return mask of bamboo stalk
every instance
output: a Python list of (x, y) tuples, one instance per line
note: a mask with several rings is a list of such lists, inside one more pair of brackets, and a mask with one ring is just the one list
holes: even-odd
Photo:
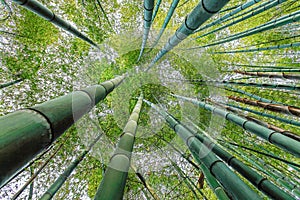
[(42, 196), (40, 199), (41, 200), (48, 200), (53, 198), (53, 197), (65, 182), (67, 179), (78, 165), (85, 157), (97, 142), (98, 142), (102, 135), (102, 132), (100, 135), (96, 137), (93, 141), (88, 147), (88, 148), (81, 153), (65, 170), (56, 180)]
[(194, 31), (194, 33), (204, 30), (217, 24), (221, 23), (226, 19), (244, 10), (245, 9), (254, 5), (257, 3), (258, 3), (262, 0), (250, 0), (245, 3), (237, 7), (232, 11), (228, 13), (214, 21)]
[[(190, 150), (194, 155), (196, 160), (201, 161), (199, 164), (203, 163), (210, 171), (212, 175), (214, 175), (217, 180), (222, 184), (232, 199), (261, 199), (253, 190), (249, 188), (247, 184), (246, 184), (235, 174), (220, 160), (216, 156), (213, 152), (212, 152), (203, 144), (187, 129), (178, 122), (175, 118), (152, 103), (148, 101), (144, 100), (147, 104), (157, 111), (161, 115), (162, 115), (169, 125), (183, 140), (188, 146)], [(236, 183), (233, 185), (232, 183)]]
[(282, 122), (289, 124), (295, 125), (296, 126), (300, 126), (300, 122), (295, 120), (284, 118), (277, 116), (261, 112), (247, 108), (241, 107), (236, 105), (230, 104), (226, 104), (229, 106), (242, 110), (246, 111), (259, 115), (270, 118), (275, 119)]
[(92, 107), (107, 96), (111, 91), (121, 83), (125, 76), (120, 76), (97, 85), (92, 86), (43, 103), (26, 109), (20, 110), (4, 116), (0, 117), (0, 170), (0, 187), (5, 184), (6, 181), (17, 172), (40, 152), (50, 145), (59, 137), (75, 122), (86, 113), (89, 112)]
[(192, 103), (200, 107), (212, 112), (212, 114), (218, 115), (240, 126), (244, 129), (262, 138), (279, 147), (284, 150), (289, 152), (297, 157), (300, 157), (300, 142), (299, 142), (280, 133), (273, 130), (269, 129), (254, 122), (243, 118), (237, 115), (222, 109), (213, 106), (204, 102), (198, 101), (194, 99), (189, 98), (177, 95), (171, 95), (178, 98)]
[(141, 48), (139, 56), (137, 60), (138, 63), (144, 51), (144, 49), (146, 45), (148, 38), (149, 33), (152, 22), (152, 17), (154, 6), (154, 0), (144, 0), (144, 28), (142, 42)]
[(300, 117), (300, 109), (296, 107), (291, 106), (287, 106), (275, 104), (258, 101), (254, 101), (246, 98), (242, 98), (234, 96), (228, 96), (228, 98), (237, 102), (241, 102), (248, 105), (257, 106), (262, 108), (268, 110), (276, 112), (285, 113), (283, 114), (293, 115), (295, 116)]
[(132, 112), (120, 138), (118, 145), (113, 155), (110, 160), (109, 164), (100, 185), (94, 198), (96, 200), (113, 200), (122, 199), (124, 191), (130, 165), (131, 159), (131, 154), (133, 149), (139, 116), (141, 110), (143, 99), (142, 94), (138, 100)]
[(53, 13), (53, 12), (37, 1), (35, 0), (13, 0), (14, 2), (27, 9), (35, 13), (43, 18), (48, 21), (60, 27), (70, 33), (87, 42), (93, 46), (99, 49), (98, 45), (95, 43), (90, 39), (80, 32), (74, 27), (69, 23)]
[(185, 19), (185, 20), (172, 37), (170, 37), (168, 41), (163, 48), (159, 51), (155, 57), (151, 62), (148, 67), (145, 71), (149, 70), (153, 67), (155, 63), (187, 37), (192, 34), (194, 30), (195, 30), (217, 12), (228, 3), (228, 0), (201, 0), (201, 1), (192, 11)]
[(13, 85), (23, 81), (23, 79), (19, 79), (6, 83), (0, 85), (0, 89), (2, 89)]

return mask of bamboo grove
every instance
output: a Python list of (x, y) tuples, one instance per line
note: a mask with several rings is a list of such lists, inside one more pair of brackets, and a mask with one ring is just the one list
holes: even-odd
[(92, 1), (57, 1), (15, 0), (10, 2), (2, 0), (0, 4), (0, 60), (0, 199), (112, 199), (210, 199), (300, 199), (300, 194), (300, 91), (300, 39), (300, 2), (296, 0), (196, 0)]

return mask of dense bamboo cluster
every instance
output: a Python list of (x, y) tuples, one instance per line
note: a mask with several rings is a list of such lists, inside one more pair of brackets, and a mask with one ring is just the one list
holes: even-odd
[[(119, 130), (121, 134), (115, 145), (115, 148), (106, 167), (101, 155), (101, 180), (96, 176), (100, 183), (90, 185), (98, 186), (92, 194), (95, 200), (122, 200), (126, 191), (131, 189), (127, 182), (136, 182), (139, 187), (138, 192), (143, 193), (143, 198), (156, 200), (167, 197), (177, 187), (184, 188), (191, 193), (183, 198), (208, 199), (205, 192), (206, 183), (211, 193), (221, 200), (240, 199), (244, 200), (274, 199), (291, 200), (300, 198), (299, 176), (300, 138), (296, 128), (300, 126), (300, 109), (298, 105), (300, 86), (297, 81), (300, 80), (298, 58), (300, 43), (297, 39), (299, 35), (300, 10), (298, 0), (248, 0), (239, 4), (226, 6), (229, 0), (201, 0), (193, 8), (158, 52), (146, 66), (142, 73), (146, 73), (169, 52), (191, 35), (196, 35), (192, 39), (198, 46), (179, 50), (187, 51), (196, 51), (211, 56), (213, 62), (209, 67), (221, 69), (223, 78), (209, 77), (210, 70), (203, 74), (195, 71), (206, 65), (205, 61), (194, 67), (194, 74), (187, 70), (174, 67), (175, 71), (181, 74), (183, 78), (169, 73), (167, 78), (180, 83), (184, 82), (193, 85), (192, 91), (196, 94), (200, 90), (206, 96), (190, 97), (161, 92), (169, 104), (158, 106), (150, 101), (151, 97), (160, 104), (160, 98), (156, 98), (154, 90), (143, 89), (141, 79), (139, 85), (141, 90), (139, 97), (131, 96), (129, 109), (133, 108), (124, 128)], [(97, 85), (91, 86), (28, 108), (21, 109), (0, 117), (0, 189), (30, 166), (30, 177), (11, 199), (17, 199), (29, 187), (29, 199), (33, 197), (34, 180), (55, 157), (66, 142), (61, 140), (59, 145), (43, 163), (35, 170), (32, 165), (54, 146), (54, 142), (69, 128), (122, 83), (127, 75), (121, 75)], [(150, 148), (136, 145), (146, 151), (155, 149), (162, 153), (157, 156), (165, 160), (170, 165), (158, 163), (156, 167), (172, 169), (166, 173), (170, 177), (175, 174), (178, 184), (167, 193), (164, 184), (151, 182), (151, 168), (142, 173), (132, 162), (139, 120), (143, 123), (148, 120), (142, 113), (149, 108), (155, 111), (171, 129), (166, 134), (164, 127), (157, 133), (150, 127), (155, 136), (149, 136)], [(167, 2), (160, 0), (143, 0), (141, 7), (143, 19), (143, 31), (139, 53), (133, 59), (131, 49), (126, 49), (129, 53), (125, 55), (118, 55), (121, 61), (113, 59), (109, 67), (114, 68), (112, 74), (109, 70), (106, 75), (116, 74), (128, 67), (136, 67), (137, 72), (140, 66), (119, 66), (128, 56), (138, 64), (143, 61), (144, 52), (151, 33), (150, 28), (158, 23), (157, 17), (163, 9), (167, 16), (159, 25), (160, 29), (148, 53), (157, 45), (174, 16), (181, 18), (179, 8), (189, 4), (189, 0), (182, 2), (175, 0)], [(36, 0), (12, 0), (14, 2), (99, 49), (98, 45), (75, 27), (55, 14), (45, 6)], [(98, 123), (93, 121), (100, 133), (87, 146), (63, 171), (41, 196), (41, 200), (52, 199), (64, 185), (68, 185), (69, 178), (104, 134)], [(93, 5), (96, 11), (99, 7), (112, 31), (120, 32), (113, 25), (119, 25), (118, 17), (110, 22), (110, 13), (106, 13), (100, 0), (96, 0)], [(221, 117), (226, 123), (221, 125), (225, 133), (206, 124), (206, 114)], [(192, 109), (200, 110), (201, 120), (196, 122), (190, 112), (179, 112), (173, 102), (180, 106), (191, 103)], [(15, 80), (0, 84), (1, 91), (12, 88), (25, 79), (16, 77)], [(226, 98), (215, 98), (213, 93), (206, 94), (206, 86), (223, 91)], [(8, 56), (4, 69), (13, 73), (13, 66), (5, 66), (15, 62)], [(253, 42), (257, 34), (273, 31), (260, 41)], [(10, 14), (2, 20), (7, 20), (13, 12), (8, 4), (3, 0), (4, 9)], [(264, 87), (277, 94), (284, 94), (281, 99), (265, 93)], [(242, 22), (247, 23), (251, 20), (256, 21), (246, 28), (241, 29), (237, 27)], [(119, 114), (111, 106), (108, 98), (108, 111)], [(105, 124), (108, 129), (117, 127), (113, 122)], [(130, 168), (134, 171), (134, 181), (128, 175)], [(170, 155), (163, 147), (170, 147), (174, 154)], [(239, 129), (232, 129), (231, 125), (241, 128), (237, 134), (232, 133)], [(158, 75), (162, 75), (167, 67), (163, 66)], [(257, 25), (260, 17), (268, 19)], [(280, 125), (265, 119), (279, 120)], [(4, 30), (3, 33), (24, 37)], [(185, 57), (187, 63), (194, 65), (194, 62)], [(1, 37), (0, 46), (7, 45)], [(107, 115), (106, 111), (101, 110), (99, 115)], [(81, 1), (84, 7), (91, 2)], [(274, 113), (260, 112), (260, 108)], [(285, 102), (284, 95), (292, 98)], [(149, 106), (142, 109), (143, 101)], [(46, 64), (46, 58), (38, 64)], [(270, 18), (263, 14), (273, 13)], [(75, 44), (75, 53), (80, 52)], [(149, 156), (156, 161), (153, 153)], [(197, 177), (189, 176), (190, 171)], [(186, 150), (178, 148), (181, 144)], [(174, 200), (178, 197), (169, 196)], [(180, 140), (178, 145), (176, 135)], [(144, 157), (139, 162), (145, 162)], [(98, 14), (99, 25), (101, 20)], [(241, 96), (232, 96), (237, 93)], [(236, 81), (243, 79), (247, 81)]]

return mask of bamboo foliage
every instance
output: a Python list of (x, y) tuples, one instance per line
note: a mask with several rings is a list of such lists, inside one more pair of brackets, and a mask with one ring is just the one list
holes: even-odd
[(212, 114), (218, 115), (232, 122), (237, 125), (241, 126), (244, 129), (264, 139), (286, 151), (287, 151), (294, 155), (298, 157), (300, 157), (300, 142), (299, 142), (280, 133), (255, 123), (255, 122), (245, 119), (237, 115), (219, 108), (213, 106), (204, 102), (198, 101), (194, 99), (189, 98), (177, 95), (171, 95), (178, 98), (192, 103), (200, 107), (212, 112)]
[(228, 0), (218, 0), (220, 1), (212, 0), (211, 1), (205, 0), (201, 0), (201, 1), (191, 12), (186, 18), (182, 25), (178, 28), (173, 36), (169, 38), (168, 42), (165, 45), (157, 54), (150, 64), (148, 68), (144, 71), (147, 71), (154, 66), (155, 63), (176, 46), (182, 41), (190, 35), (201, 25), (220, 10), (223, 7), (228, 3)]
[(53, 13), (53, 12), (37, 1), (33, 0), (13, 0), (14, 2), (27, 9), (35, 13), (43, 18), (48, 21), (56, 25), (70, 33), (87, 42), (93, 46), (97, 48), (99, 48), (97, 44), (80, 32), (74, 27), (69, 23)]
[(139, 61), (142, 55), (147, 42), (150, 29), (152, 22), (152, 17), (154, 6), (154, 0), (144, 0), (144, 28), (142, 42), (140, 53), (138, 58), (137, 62)]
[(250, 0), (245, 3), (235, 8), (234, 9), (234, 10), (228, 13), (214, 21), (194, 31), (194, 33), (201, 31), (213, 26), (222, 22), (228, 18), (235, 15), (236, 14), (256, 4), (257, 3), (258, 3), (262, 0)]
[[(216, 156), (213, 152), (212, 152), (202, 143), (187, 129), (182, 125), (172, 116), (158, 107), (152, 103), (146, 100), (144, 100), (147, 104), (157, 111), (166, 121), (170, 127), (174, 130), (187, 145), (190, 150), (198, 163), (201, 164), (203, 163), (210, 171), (213, 176), (222, 184), (231, 198), (236, 199), (261, 199), (257, 194), (234, 173), (220, 160)], [(234, 185), (232, 184), (234, 181)]]
[(5, 184), (5, 182), (40, 152), (50, 145), (66, 130), (75, 122), (91, 109), (101, 100), (102, 100), (121, 83), (125, 76), (119, 76), (103, 83), (99, 85), (95, 85), (69, 94), (26, 109), (20, 110), (4, 116), (0, 117), (0, 164), (0, 187)]
[(280, 105), (276, 104), (267, 103), (259, 101), (254, 101), (246, 98), (242, 98), (234, 96), (228, 96), (228, 98), (233, 100), (237, 102), (242, 102), (242, 103), (254, 106), (257, 106), (263, 108), (267, 110), (275, 111), (276, 112), (284, 113), (289, 115), (293, 115), (299, 117), (300, 117), (300, 109), (296, 107)]
[(122, 199), (128, 174), (129, 166), (130, 168), (131, 154), (133, 149), (139, 116), (141, 110), (143, 99), (142, 94), (138, 100), (132, 112), (120, 138), (118, 145), (113, 155), (110, 160), (108, 167), (106, 171), (96, 194), (94, 198), (96, 200), (113, 200)]
[(88, 148), (81, 153), (66, 169), (56, 180), (42, 196), (40, 199), (41, 200), (48, 200), (53, 198), (53, 197), (65, 182), (67, 179), (78, 165), (85, 157), (96, 143), (98, 142), (102, 135), (101, 133), (100, 135), (96, 137), (93, 141), (88, 147)]

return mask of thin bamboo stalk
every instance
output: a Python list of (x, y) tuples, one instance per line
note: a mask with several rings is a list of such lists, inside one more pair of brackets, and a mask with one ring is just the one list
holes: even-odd
[(27, 9), (35, 13), (43, 18), (48, 21), (60, 27), (70, 33), (87, 42), (93, 46), (99, 49), (98, 45), (95, 43), (90, 39), (80, 32), (74, 27), (69, 23), (53, 13), (53, 12), (37, 1), (35, 0), (13, 0), (14, 2)]
[(219, 31), (243, 21), (259, 14), (276, 6), (288, 0), (279, 0), (277, 1), (273, 1), (268, 4), (267, 5), (256, 10), (251, 13), (240, 18), (230, 23), (220, 27), (211, 31), (201, 35), (195, 38), (196, 39), (198, 39), (206, 36)]
[(261, 112), (247, 108), (241, 107), (236, 105), (230, 104), (226, 104), (229, 106), (242, 110), (246, 111), (259, 115), (270, 118), (275, 119), (282, 122), (289, 124), (295, 125), (296, 126), (300, 126), (300, 122), (295, 120), (284, 118), (277, 116)]
[(0, 89), (2, 89), (13, 85), (19, 83), (23, 81), (23, 79), (19, 79), (6, 83), (0, 85)]
[(179, 0), (173, 0), (169, 9), (166, 17), (161, 28), (159, 33), (154, 42), (154, 43), (151, 48), (154, 48), (158, 43), (166, 28), (171, 18), (172, 17), (179, 2)]
[(59, 146), (52, 154), (39, 168), (35, 173), (31, 175), (30, 179), (19, 189), (17, 193), (16, 192), (12, 198), (12, 200), (14, 200), (18, 198), (20, 194), (24, 191), (29, 184), (33, 183), (34, 180), (39, 174), (47, 165), (56, 155), (60, 149), (61, 149), (64, 144), (65, 143), (61, 143)]
[(26, 109), (20, 110), (4, 116), (0, 117), (0, 170), (0, 187), (12, 176), (16, 173), (33, 158), (40, 152), (50, 145), (59, 137), (75, 122), (91, 109), (96, 104), (103, 99), (116, 87), (121, 83), (125, 76), (119, 76), (103, 83), (96, 85), (69, 94)]
[(138, 178), (142, 183), (146, 189), (155, 200), (160, 200), (160, 199), (153, 188), (150, 185), (143, 176), (136, 168), (136, 167), (131, 164), (131, 167)]
[(260, 51), (275, 50), (289, 48), (299, 47), (300, 46), (300, 42), (294, 42), (296, 43), (284, 44), (271, 46), (265, 47), (254, 48), (248, 49), (235, 50), (229, 51), (217, 51), (210, 53), (213, 54), (224, 54), (241, 53), (256, 52)]
[(279, 105), (277, 104), (267, 103), (259, 101), (254, 101), (246, 98), (242, 98), (234, 96), (228, 96), (228, 98), (237, 102), (242, 102), (242, 103), (254, 106), (257, 106), (262, 108), (268, 110), (276, 112), (285, 113), (283, 114), (293, 115), (299, 117), (300, 117), (300, 109), (296, 107), (290, 106)]
[(52, 199), (57, 192), (65, 182), (67, 179), (78, 165), (85, 157), (97, 142), (98, 142), (102, 135), (102, 132), (100, 135), (96, 137), (93, 141), (88, 147), (88, 148), (81, 153), (65, 170), (56, 180), (42, 196), (40, 199), (41, 200), (47, 200)]
[(192, 49), (201, 48), (205, 47), (209, 47), (217, 45), (222, 44), (238, 39), (249, 36), (269, 30), (280, 27), (284, 25), (285, 25), (296, 22), (300, 20), (300, 12), (294, 12), (294, 13), (284, 16), (285, 18), (281, 20), (276, 21), (272, 23), (266, 23), (260, 26), (255, 27), (255, 28), (232, 35), (227, 38), (221, 40), (216, 42), (199, 47), (189, 48)]
[(258, 3), (262, 0), (250, 0), (245, 3), (237, 7), (232, 11), (228, 13), (214, 21), (194, 31), (194, 33), (201, 31), (213, 26), (222, 22), (226, 19), (232, 16), (233, 16), (238, 13), (256, 4), (257, 3)]

